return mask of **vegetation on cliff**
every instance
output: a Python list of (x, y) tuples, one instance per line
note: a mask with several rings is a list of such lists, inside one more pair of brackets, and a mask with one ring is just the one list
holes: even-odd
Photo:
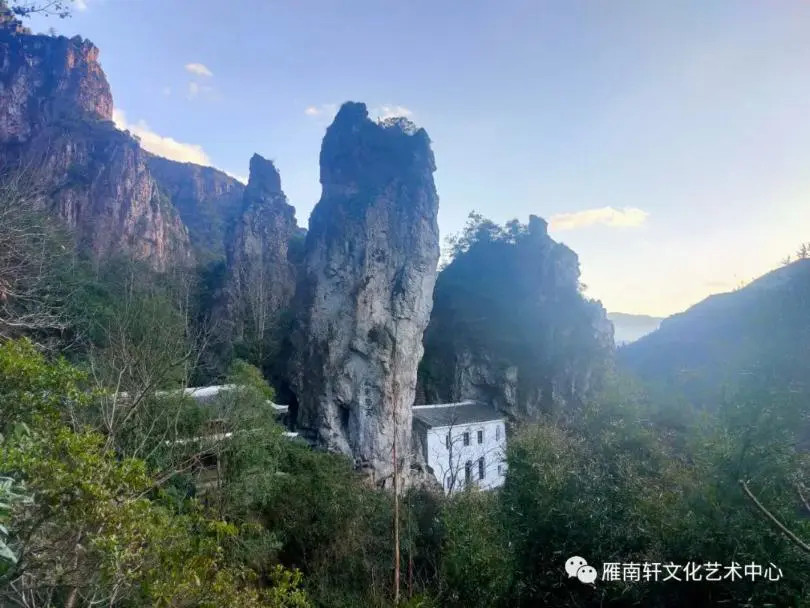
[(513, 221), (502, 227), (474, 213), (462, 234), (450, 241), (451, 260), (439, 274), (435, 290), (433, 314), (425, 336), (425, 355), (420, 366), (420, 399), (429, 403), (456, 401), (475, 397), (492, 402), (502, 411), (518, 419), (537, 418), (540, 414), (577, 406), (594, 390), (607, 367), (612, 353), (612, 333), (601, 304), (583, 297), (579, 280), (579, 266), (576, 253), (547, 236), (545, 221), (532, 215), (528, 225)]

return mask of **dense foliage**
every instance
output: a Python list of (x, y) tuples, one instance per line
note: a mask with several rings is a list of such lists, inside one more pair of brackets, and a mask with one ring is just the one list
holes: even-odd
[(0, 345), (0, 395), (1, 419), (0, 472), (19, 486), (26, 499), (12, 502), (7, 519), (6, 544), (15, 557), (0, 564), (0, 597), (2, 601), (24, 605), (90, 605), (101, 602), (110, 606), (144, 605), (165, 606), (307, 606), (307, 600), (298, 587), (300, 575), (277, 567), (269, 572), (267, 585), (260, 584), (258, 573), (234, 557), (231, 546), (239, 543), (243, 533), (237, 525), (215, 516), (202, 503), (165, 491), (166, 477), (157, 477), (147, 461), (117, 453), (106, 434), (80, 422), (98, 397), (87, 390), (86, 377), (63, 361), (47, 363), (26, 340)]
[[(142, 428), (132, 430), (151, 446), (140, 459), (127, 454), (132, 446), (93, 426), (104, 394), (90, 390), (87, 377), (64, 361), (47, 362), (26, 340), (0, 345), (2, 519), (0, 589), (7, 602), (26, 596), (44, 604), (83, 606), (103, 599), (111, 605), (306, 606), (308, 601), (298, 586), (303, 583), (312, 601), (321, 606), (390, 606), (391, 582), (392, 496), (364, 484), (343, 458), (315, 452), (284, 437), (263, 408), (270, 391), (252, 366), (237, 363), (230, 378), (244, 388), (224, 396), (195, 420), (185, 399), (163, 396), (161, 407), (185, 412), (185, 434), (197, 433), (214, 419), (228, 421), (232, 440), (201, 445), (149, 440)], [(800, 537), (810, 538), (810, 528), (797, 497), (809, 481), (806, 456), (796, 449), (796, 429), (804, 411), (800, 402), (763, 405), (759, 395), (722, 406), (717, 416), (694, 415), (675, 420), (654, 409), (635, 386), (617, 388), (586, 408), (576, 422), (564, 427), (552, 422), (527, 426), (511, 437), (508, 484), (498, 493), (463, 492), (449, 499), (415, 490), (402, 498), (404, 585), (417, 606), (570, 606), (809, 605), (808, 556), (765, 520), (740, 489), (742, 479), (777, 518)], [(782, 580), (706, 583), (600, 582), (593, 588), (567, 578), (562, 566), (568, 556), (577, 554), (597, 563), (701, 562), (773, 564), (782, 570)], [(213, 480), (201, 469), (181, 465), (204, 451), (228, 463)], [(191, 496), (207, 481), (208, 489), (197, 500)]]

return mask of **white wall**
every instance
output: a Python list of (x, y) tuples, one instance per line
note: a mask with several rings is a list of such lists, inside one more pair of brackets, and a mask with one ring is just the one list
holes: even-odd
[[(506, 472), (505, 454), (506, 444), (506, 432), (503, 420), (457, 425), (446, 427), (437, 427), (429, 429), (425, 437), (423, 427), (419, 426), (426, 446), (428, 464), (447, 493), (463, 490), (465, 485), (465, 465), (468, 461), (472, 462), (472, 483), (482, 489), (489, 489), (503, 485)], [(484, 479), (479, 479), (479, 460), (483, 456), (485, 463)], [(463, 435), (467, 431), (470, 439), (468, 447), (463, 445)], [(451, 449), (447, 449), (446, 438), (451, 433)], [(478, 431), (483, 431), (483, 442), (478, 444)], [(500, 440), (496, 438), (500, 432)], [(448, 480), (452, 487), (448, 488)]]

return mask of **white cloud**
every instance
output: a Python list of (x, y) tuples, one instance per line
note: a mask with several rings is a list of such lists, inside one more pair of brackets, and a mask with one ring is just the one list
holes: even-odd
[(319, 118), (320, 117), (328, 119), (332, 119), (337, 112), (338, 108), (337, 104), (321, 104), (319, 105), (314, 105), (307, 107), (304, 111), (305, 115), (315, 118)]
[(215, 88), (211, 86), (198, 83), (198, 82), (191, 81), (187, 85), (187, 91), (186, 98), (190, 100), (201, 97), (212, 100), (217, 98), (217, 93)]
[(189, 63), (185, 65), (186, 71), (197, 76), (208, 77), (213, 77), (213, 73), (211, 71), (208, 67), (201, 63)]
[(243, 184), (247, 184), (248, 182), (248, 178), (242, 175), (237, 174), (227, 171), (223, 171), (225, 174), (234, 179), (235, 179)]
[(599, 224), (612, 227), (637, 227), (644, 224), (649, 214), (645, 211), (637, 208), (630, 208), (616, 209), (610, 206), (601, 208), (591, 209), (569, 213), (562, 213), (552, 216), (550, 220), (550, 228), (556, 230), (569, 230)]
[(113, 113), (113, 121), (119, 129), (129, 131), (140, 140), (141, 146), (146, 150), (154, 154), (179, 162), (189, 162), (202, 165), (211, 166), (211, 160), (201, 146), (177, 141), (170, 137), (160, 135), (151, 130), (145, 121), (139, 121), (133, 124), (128, 123), (124, 111), (115, 109)]
[(386, 119), (396, 117), (409, 117), (413, 115), (413, 112), (409, 109), (403, 106), (397, 105), (391, 106), (385, 105), (371, 109), (371, 114), (376, 114), (379, 119)]
[(81, 12), (87, 10), (88, 6), (87, 4), (87, 0), (74, 0), (73, 7), (74, 5), (75, 9)]

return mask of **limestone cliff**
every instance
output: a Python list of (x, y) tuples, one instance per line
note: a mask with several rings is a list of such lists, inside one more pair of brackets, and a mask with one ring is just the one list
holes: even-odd
[(160, 190), (149, 172), (146, 154), (135, 139), (114, 129), (111, 121), (112, 99), (108, 84), (98, 61), (98, 48), (83, 39), (28, 34), (8, 19), (0, 24), (0, 166), (9, 171), (22, 170), (30, 174), (30, 182), (36, 184), (36, 196), (52, 211), (62, 217), (72, 230), (80, 247), (98, 259), (118, 252), (144, 261), (157, 270), (192, 263), (187, 232), (167, 198)]
[(545, 220), (532, 216), (528, 225), (512, 222), (501, 228), (479, 217), (473, 220), (456, 246), (452, 262), (440, 273), (436, 287), (433, 313), (425, 338), (425, 356), (420, 366), (418, 403), (429, 403), (477, 399), (492, 403), (500, 410), (515, 419), (532, 419), (544, 412), (558, 411), (576, 406), (592, 392), (610, 361), (613, 348), (612, 327), (601, 304), (584, 298), (580, 292), (578, 258), (572, 250), (548, 237)]
[(149, 154), (148, 163), (149, 170), (161, 189), (167, 194), (188, 230), (196, 261), (201, 264), (217, 260), (224, 260), (226, 253), (226, 238), (229, 229), (235, 221), (242, 209), (245, 186), (237, 180), (216, 169), (189, 163), (182, 163)]
[(100, 120), (111, 120), (113, 107), (112, 95), (105, 76), (98, 62), (99, 50), (90, 42), (77, 37), (72, 38), (22, 34), (8, 22), (0, 24), (0, 114), (0, 133), (4, 142), (25, 142), (39, 128), (60, 118)]
[(422, 354), (422, 336), (430, 315), (439, 247), (437, 219), (438, 199), (433, 179), (435, 164), (427, 133), (404, 119), (371, 122), (365, 104), (345, 103), (324, 136), (320, 158), (322, 195), (311, 216), (297, 296), (298, 324), (293, 336), (294, 356), (292, 378), (298, 401), (297, 424), (306, 435), (327, 447), (353, 456), (357, 465), (370, 468), (377, 482), (386, 485), (393, 470), (392, 448), (396, 425), (401, 462), (410, 451), (411, 410), (416, 384), (416, 370)]
[(57, 122), (38, 132), (23, 149), (23, 155), (16, 160), (34, 168), (33, 178), (39, 186), (38, 194), (44, 204), (60, 216), (71, 230), (80, 249), (96, 259), (104, 259), (110, 255), (121, 254), (146, 262), (157, 271), (164, 271), (173, 266), (188, 266), (193, 262), (188, 242), (188, 233), (168, 198), (159, 188), (148, 170), (147, 155), (132, 137), (114, 129), (111, 123), (90, 123), (80, 126)]
[(290, 254), (290, 246), (299, 233), (294, 208), (288, 204), (281, 187), (280, 176), (273, 163), (256, 154), (251, 158), (249, 182), (243, 193), (240, 214), (236, 217), (228, 238), (224, 315), (220, 313), (222, 343), (237, 348), (237, 354), (260, 366), (267, 366), (277, 353), (282, 316), (288, 309), (295, 290), (296, 269)]

